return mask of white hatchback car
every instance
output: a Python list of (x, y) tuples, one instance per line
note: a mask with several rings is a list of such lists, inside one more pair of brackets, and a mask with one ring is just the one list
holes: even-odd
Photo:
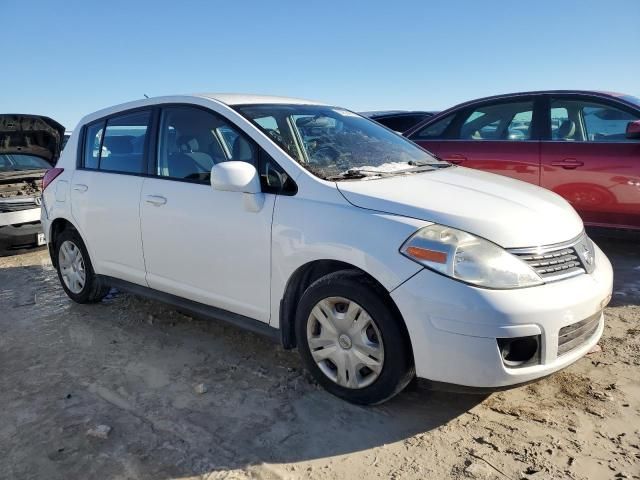
[(278, 338), (285, 348), (297, 347), (313, 376), (331, 393), (358, 404), (380, 403), (396, 394), (414, 377), (447, 387), (501, 388), (537, 379), (572, 364), (596, 344), (604, 328), (603, 310), (612, 291), (612, 267), (603, 253), (585, 234), (581, 220), (567, 202), (554, 193), (526, 183), (445, 163), (387, 128), (347, 110), (303, 100), (278, 97), (206, 94), (145, 99), (86, 115), (74, 131), (57, 166), (45, 176), (42, 221), (53, 261), (66, 294), (78, 303), (99, 302), (111, 286), (158, 299), (202, 315), (220, 319)]

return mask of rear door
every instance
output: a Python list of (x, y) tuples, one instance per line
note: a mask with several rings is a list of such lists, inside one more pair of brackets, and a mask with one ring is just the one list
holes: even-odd
[(640, 113), (622, 103), (600, 97), (566, 94), (547, 97), (547, 120), (546, 137), (541, 146), (541, 158), (542, 164), (541, 185), (565, 197), (580, 214), (585, 223), (596, 226), (610, 226), (624, 228), (640, 228), (640, 140), (625, 138), (627, 123), (640, 119)]
[(73, 175), (71, 192), (72, 214), (85, 241), (97, 273), (115, 277), (146, 286), (144, 261), (142, 250), (139, 207), (142, 185), (147, 168), (147, 154), (152, 114), (152, 110), (137, 110), (116, 115), (84, 126), (83, 149), (79, 165)]

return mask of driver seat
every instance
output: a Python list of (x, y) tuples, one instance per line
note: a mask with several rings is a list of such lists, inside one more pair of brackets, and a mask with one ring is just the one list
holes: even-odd
[(256, 164), (253, 146), (245, 139), (242, 136), (238, 135), (234, 141), (232, 152), (232, 156), (231, 160), (238, 161), (242, 161), (256, 165)]

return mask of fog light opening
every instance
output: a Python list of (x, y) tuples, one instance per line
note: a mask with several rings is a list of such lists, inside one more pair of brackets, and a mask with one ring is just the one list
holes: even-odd
[(539, 363), (539, 358), (540, 336), (527, 336), (529, 337), (505, 338), (498, 338), (497, 340), (502, 360), (504, 365), (511, 368), (516, 368)]

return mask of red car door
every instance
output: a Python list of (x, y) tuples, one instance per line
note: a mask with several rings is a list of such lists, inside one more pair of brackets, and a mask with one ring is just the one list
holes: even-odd
[(465, 166), (519, 179), (530, 183), (539, 184), (540, 178), (540, 147), (535, 126), (538, 115), (534, 108), (534, 97), (517, 97), (486, 102), (466, 107), (430, 124), (410, 135), (410, 139), (447, 161)]
[(561, 195), (571, 203), (587, 225), (623, 228), (640, 229), (640, 140), (625, 138), (626, 124), (640, 118), (639, 114), (631, 109), (602, 99), (571, 96), (549, 98), (549, 120), (548, 139), (541, 143), (541, 185)]

